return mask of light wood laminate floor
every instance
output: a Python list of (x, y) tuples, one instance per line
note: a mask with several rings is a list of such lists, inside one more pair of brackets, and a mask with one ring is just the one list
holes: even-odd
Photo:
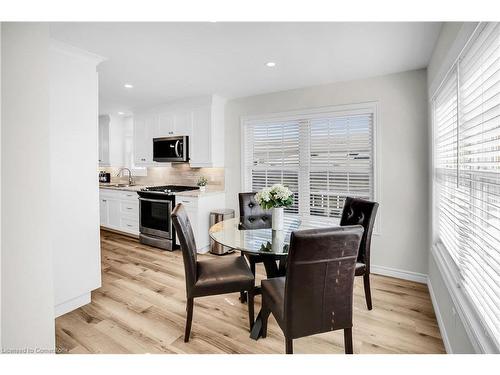
[[(56, 342), (59, 353), (284, 353), (284, 337), (274, 318), (270, 317), (267, 338), (256, 341), (249, 339), (247, 311), (247, 304), (240, 304), (237, 293), (196, 299), (190, 343), (184, 343), (183, 336), (185, 321), (185, 287), (183, 263), (180, 251), (166, 252), (141, 244), (135, 239), (102, 230), (101, 234), (102, 252), (102, 287), (92, 293), (91, 303), (56, 319)], [(355, 281), (353, 341), (355, 353), (444, 353), (444, 348), (426, 285), (372, 274), (372, 295), (374, 308), (371, 312), (366, 309), (361, 277)], [(344, 353), (343, 332), (341, 330), (294, 340), (294, 353)], [(259, 279), (265, 277), (263, 268), (260, 264), (257, 270)], [(255, 308), (256, 314), (260, 309), (261, 296), (257, 296)], [(217, 257), (210, 255), (202, 255), (202, 257)]]

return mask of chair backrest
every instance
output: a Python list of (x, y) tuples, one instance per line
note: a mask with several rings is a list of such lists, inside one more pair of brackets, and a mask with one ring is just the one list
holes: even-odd
[(290, 338), (297, 338), (323, 332), (352, 327), (353, 286), (355, 273), (355, 266), (359, 247), (363, 233), (363, 226), (358, 225), (352, 226), (327, 228), (306, 230), (293, 232), (291, 236), (289, 253), (287, 263), (287, 274), (285, 288), (285, 297), (284, 315), (285, 335)]
[(172, 212), (171, 217), (175, 230), (180, 241), (180, 245), (183, 257), (185, 271), (186, 285), (186, 291), (189, 298), (197, 278), (197, 249), (193, 232), (190, 222), (183, 204), (178, 203)]
[(239, 201), (240, 221), (239, 225), (240, 229), (255, 229), (270, 228), (272, 225), (272, 211), (263, 209), (257, 202), (255, 199), (255, 194), (257, 193), (251, 192), (246, 193), (239, 193)]
[(365, 263), (367, 272), (370, 272), (370, 255), (371, 241), (377, 210), (379, 205), (378, 203), (356, 198), (347, 197), (345, 201), (341, 218), (340, 223), (341, 226), (352, 225), (362, 225), (364, 229), (364, 233), (361, 242), (358, 257), (358, 262)]

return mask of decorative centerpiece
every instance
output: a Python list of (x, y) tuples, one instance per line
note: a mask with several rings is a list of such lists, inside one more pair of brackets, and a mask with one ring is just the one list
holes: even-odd
[(206, 177), (202, 176), (200, 176), (198, 180), (197, 185), (202, 192), (206, 190), (207, 182), (208, 184), (208, 179)]
[(272, 230), (283, 230), (284, 224), (284, 207), (290, 207), (293, 203), (293, 192), (282, 184), (276, 184), (262, 190), (255, 195), (256, 200), (263, 209), (272, 209)]

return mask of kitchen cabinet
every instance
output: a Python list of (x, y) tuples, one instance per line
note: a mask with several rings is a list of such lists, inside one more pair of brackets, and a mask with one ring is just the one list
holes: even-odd
[(192, 136), (193, 119), (191, 109), (186, 111), (182, 111), (175, 113), (174, 117), (175, 123), (174, 131), (174, 135), (185, 136), (183, 135)]
[(175, 131), (175, 117), (173, 113), (167, 113), (163, 114), (159, 114), (159, 122), (158, 131), (156, 135), (158, 137), (165, 137), (173, 135)]
[(134, 156), (135, 164), (139, 166), (161, 166), (165, 164), (152, 161), (153, 147), (152, 138), (157, 137), (180, 136), (189, 136), (190, 166), (195, 168), (202, 167), (224, 167), (224, 116), (225, 100), (216, 95), (182, 101), (167, 105), (142, 113), (137, 113), (134, 119)]
[(138, 194), (133, 191), (126, 191), (101, 188), (100, 191), (100, 223), (101, 227), (107, 228), (119, 231), (138, 236), (139, 234), (139, 207)]
[(130, 144), (131, 142), (126, 138), (131, 136), (127, 134), (128, 129), (132, 129), (129, 124), (130, 119), (114, 115), (99, 115), (99, 136), (98, 140), (99, 158), (99, 167), (130, 167), (130, 165), (126, 165), (128, 159), (127, 154), (127, 147), (130, 156), (131, 149)]
[(100, 221), (100, 225), (102, 226), (106, 226), (109, 220), (108, 219), (108, 202), (106, 198), (101, 197), (99, 201), (99, 207)]
[(192, 136), (192, 127), (193, 123), (191, 110), (185, 110), (183, 111), (173, 112), (167, 113), (163, 113), (159, 115), (159, 121), (157, 134), (154, 136), (158, 137), (179, 136)]
[(198, 252), (203, 253), (208, 251), (210, 242), (209, 235), (209, 224), (210, 212), (225, 206), (225, 194), (223, 191), (220, 192), (201, 193), (196, 196), (188, 196), (181, 193), (181, 194), (176, 195), (176, 203), (182, 203), (189, 218), (195, 239)]
[(154, 114), (143, 116), (138, 116), (134, 118), (134, 161), (137, 166), (152, 166), (156, 164), (153, 161), (153, 138), (158, 134), (158, 115)]
[(99, 166), (103, 167), (110, 166), (110, 155), (109, 144), (110, 138), (109, 134), (110, 128), (110, 116), (99, 116), (98, 129), (98, 150), (99, 154), (98, 156)]

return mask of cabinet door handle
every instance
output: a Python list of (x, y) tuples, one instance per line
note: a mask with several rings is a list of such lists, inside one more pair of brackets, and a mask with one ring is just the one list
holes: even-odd
[(107, 202), (107, 200), (103, 199), (102, 202)]
[(134, 208), (130, 207), (126, 207), (127, 210), (132, 210)]

